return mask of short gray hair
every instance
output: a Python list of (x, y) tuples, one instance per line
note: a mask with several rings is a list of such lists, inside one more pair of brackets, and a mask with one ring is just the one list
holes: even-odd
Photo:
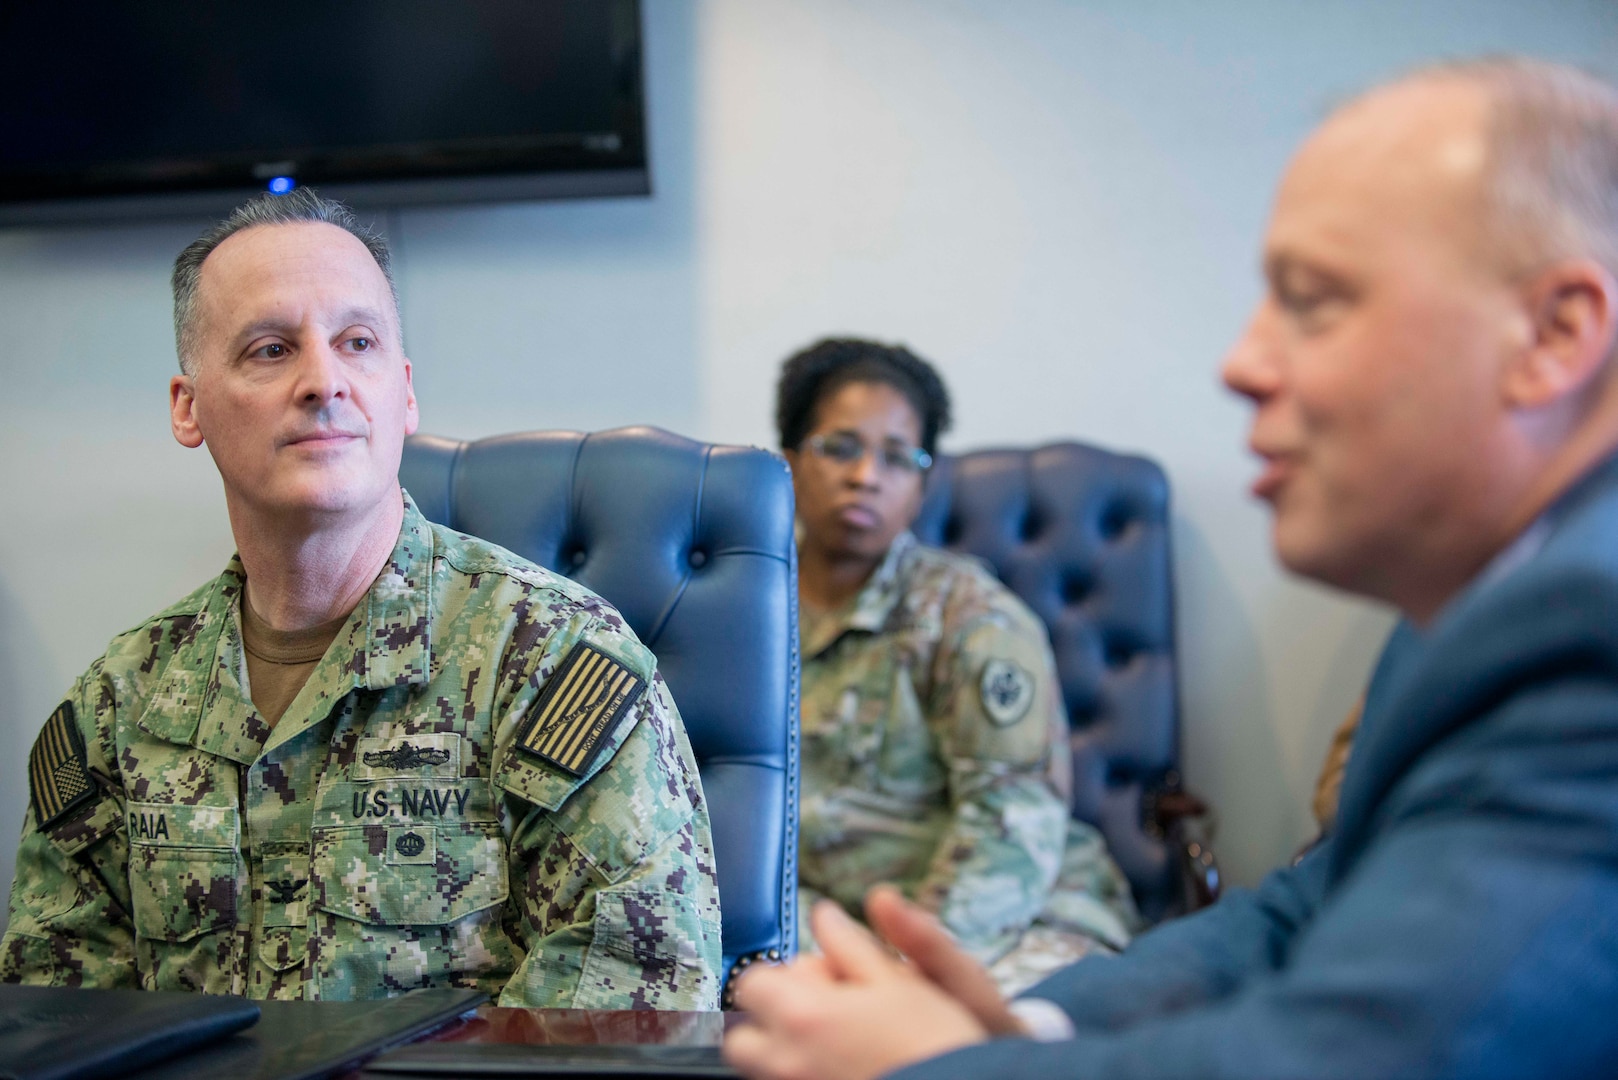
[(1413, 73), (1406, 82), (1457, 81), (1480, 87), (1488, 101), (1486, 197), (1489, 213), (1484, 240), (1511, 276), (1529, 273), (1557, 259), (1588, 256), (1618, 278), (1618, 89), (1596, 76), (1567, 65), (1517, 56), (1500, 56), (1440, 64)]
[(177, 350), (181, 371), (193, 377), (197, 372), (195, 303), (202, 267), (208, 256), (229, 237), (253, 227), (314, 222), (338, 226), (362, 242), (375, 260), (389, 286), (397, 314), (398, 294), (391, 270), (391, 255), (384, 237), (361, 223), (349, 207), (338, 201), (323, 198), (310, 188), (297, 188), (284, 196), (264, 193), (244, 203), (185, 248), (176, 259), (172, 275), (173, 313)]

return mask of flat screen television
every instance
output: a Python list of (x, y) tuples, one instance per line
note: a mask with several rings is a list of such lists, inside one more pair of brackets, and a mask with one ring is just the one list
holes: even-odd
[(96, 0), (60, 3), (22, 1), (0, 6), (0, 224), (221, 213), (256, 191), (306, 185), (369, 207), (421, 202), (647, 194), (650, 188), (646, 150), (638, 0)]

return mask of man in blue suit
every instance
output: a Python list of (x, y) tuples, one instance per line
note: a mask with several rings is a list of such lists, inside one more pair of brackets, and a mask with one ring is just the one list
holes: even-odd
[(756, 1020), (727, 1039), (726, 1056), (751, 1077), (963, 1077), (1583, 1075), (1618, 1072), (1618, 341), (1618, 93), (1597, 80), (1552, 64), (1498, 59), (1433, 68), (1367, 94), (1339, 111), (1304, 145), (1282, 181), (1265, 244), (1266, 295), (1223, 367), (1225, 382), (1255, 405), (1250, 444), (1264, 464), (1253, 491), (1273, 507), (1273, 544), (1286, 567), (1317, 580), (1396, 605), (1404, 615), (1375, 672), (1334, 835), (1300, 862), (1206, 910), (1146, 934), (1121, 956), (1080, 961), (1007, 1006), (935, 925), (889, 890), (871, 894), (868, 921), (907, 964), (834, 909), (814, 912), (823, 955), (747, 976), (737, 998)]

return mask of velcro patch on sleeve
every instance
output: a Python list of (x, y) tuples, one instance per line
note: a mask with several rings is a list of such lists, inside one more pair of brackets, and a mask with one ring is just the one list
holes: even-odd
[(992, 659), (985, 664), (980, 681), (980, 696), (985, 711), (993, 723), (1002, 727), (1014, 724), (1027, 714), (1035, 696), (1035, 683), (1032, 674), (1012, 660)]
[(517, 737), (518, 748), (575, 776), (584, 776), (613, 727), (639, 697), (647, 682), (624, 664), (591, 645), (579, 643), (565, 659), (544, 688), (531, 716)]
[(30, 754), (29, 773), (32, 802), (39, 828), (47, 830), (99, 796), (99, 787), (90, 776), (85, 748), (75, 722), (75, 714), (71, 701), (64, 701), (47, 721)]

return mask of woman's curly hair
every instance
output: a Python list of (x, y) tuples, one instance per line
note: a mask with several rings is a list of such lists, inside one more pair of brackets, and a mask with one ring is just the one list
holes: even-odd
[(892, 387), (908, 399), (921, 423), (921, 448), (935, 455), (937, 437), (951, 425), (951, 406), (948, 391), (934, 367), (904, 347), (855, 338), (825, 338), (792, 355), (784, 362), (777, 386), (776, 420), (782, 449), (798, 449), (814, 425), (816, 410), (820, 402), (851, 382), (878, 382)]

